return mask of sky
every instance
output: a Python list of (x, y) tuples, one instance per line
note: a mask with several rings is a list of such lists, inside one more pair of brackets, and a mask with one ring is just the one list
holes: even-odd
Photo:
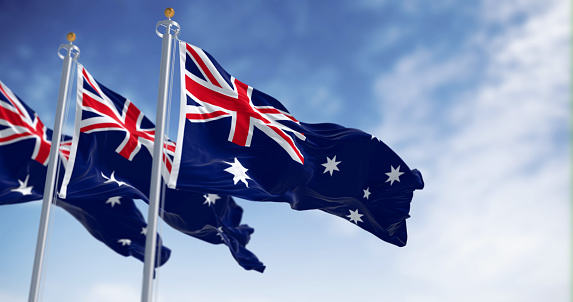
[[(181, 25), (180, 39), (207, 50), (232, 76), (280, 100), (297, 119), (308, 123), (330, 122), (370, 132), (391, 147), (411, 167), (422, 171), (426, 188), (414, 193), (408, 225), (408, 244), (401, 249), (382, 241), (342, 219), (320, 211), (294, 211), (286, 204), (237, 200), (244, 210), (243, 222), (256, 229), (248, 246), (268, 268), (263, 274), (244, 270), (234, 262), (226, 246), (205, 243), (180, 233), (163, 224), (159, 228), (165, 244), (173, 250), (171, 258), (157, 273), (156, 301), (425, 301), (571, 301), (571, 196), (570, 101), (571, 1), (550, 0), (464, 1), (381, 0), (331, 1), (207, 1), (76, 1), (0, 0), (0, 19), (4, 40), (0, 45), (0, 80), (36, 111), (45, 124), (53, 126), (62, 64), (56, 53), (69, 31), (75, 32), (81, 53), (79, 61), (98, 81), (133, 102), (154, 121), (158, 89), (161, 40), (153, 30), (167, 6), (176, 9), (173, 19)], [(119, 256), (94, 238), (65, 211), (55, 208), (41, 301), (140, 301), (143, 264), (136, 259)], [(0, 302), (27, 301), (41, 206), (40, 201), (0, 207), (0, 266)], [(169, 137), (177, 137), (178, 75), (175, 71), (173, 106), (169, 120)], [(72, 134), (73, 114), (69, 114), (65, 131)], [(146, 204), (140, 202), (141, 211), (147, 216)]]

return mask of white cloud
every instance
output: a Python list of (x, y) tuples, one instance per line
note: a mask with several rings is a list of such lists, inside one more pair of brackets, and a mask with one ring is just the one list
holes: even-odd
[[(377, 80), (375, 89), (378, 96), (383, 101), (381, 110), (384, 117), (384, 123), (378, 131), (385, 140), (398, 144), (403, 143), (413, 136), (419, 135), (420, 131), (426, 136), (431, 135), (437, 129), (418, 123), (430, 121), (434, 114), (439, 114), (441, 100), (431, 99), (437, 89), (450, 83), (463, 76), (471, 67), (472, 57), (461, 56), (436, 64), (435, 59), (427, 50), (419, 50), (398, 62), (391, 73), (383, 75)], [(395, 128), (404, 124), (404, 117), (408, 117), (407, 127), (396, 133)]]
[(451, 7), (452, 5), (457, 3), (453, 0), (446, 0), (430, 2), (417, 0), (404, 1), (396, 2), (385, 0), (362, 0), (358, 1), (353, 1), (351, 5), (349, 5), (350, 9), (355, 9), (355, 8), (367, 10), (384, 10), (387, 6), (394, 5), (399, 8), (401, 12), (405, 13), (409, 15), (415, 15), (427, 11), (427, 10), (438, 11), (444, 10)]
[(15, 295), (14, 293), (0, 291), (0, 301), (7, 302), (14, 302), (25, 301), (27, 297)]
[[(342, 113), (343, 99), (330, 89), (336, 86), (341, 76), (335, 65), (325, 65), (321, 67), (310, 70), (306, 64), (293, 55), (287, 55), (282, 60), (277, 69), (280, 74), (272, 78), (270, 82), (263, 84), (259, 87), (279, 100), (297, 119), (312, 123), (315, 122), (322, 122), (326, 120), (333, 120), (333, 116)], [(303, 112), (297, 112), (295, 108), (304, 108)], [(299, 76), (302, 74), (306, 75), (303, 77)], [(290, 85), (285, 85), (286, 81)], [(311, 83), (316, 85), (307, 85)]]
[(310, 96), (308, 103), (309, 108), (314, 112), (319, 112), (325, 116), (332, 116), (340, 112), (342, 103), (342, 99), (334, 93), (326, 86), (317, 86)]
[[(442, 61), (430, 50), (418, 51), (402, 59), (389, 74), (382, 75), (376, 85), (376, 91), (382, 101), (384, 122), (374, 134), (388, 142), (409, 163), (420, 167), (426, 181), (426, 188), (415, 196), (413, 206), (424, 208), (409, 223), (410, 240), (406, 255), (400, 258), (397, 266), (407, 279), (421, 280), (426, 287), (415, 292), (418, 296), (422, 291), (425, 301), (484, 301), (536, 301), (548, 299), (564, 301), (568, 298), (569, 266), (569, 160), (566, 140), (569, 127), (568, 105), (569, 81), (569, 4), (563, 1), (546, 3), (541, 10), (534, 2), (517, 1), (528, 7), (503, 6), (495, 20), (484, 18), (488, 22), (504, 22), (503, 30), (492, 36), (479, 32), (468, 38), (469, 43), (480, 40), (484, 58), (475, 52), (461, 53)], [(438, 91), (456, 84), (458, 80), (478, 70), (486, 75), (472, 86), (442, 100)], [(526, 13), (526, 19), (517, 22), (508, 17)], [(484, 10), (491, 5), (486, 0)], [(417, 300), (413, 295), (405, 299)]]
[(545, 8), (554, 6), (560, 0), (554, 1), (518, 0), (499, 1), (491, 0), (482, 0), (482, 16), (486, 21), (503, 23), (510, 22), (512, 18), (522, 15), (523, 16), (532, 15)]
[(141, 295), (140, 289), (134, 287), (130, 284), (95, 284), (85, 295), (82, 299), (87, 302), (99, 302), (103, 301), (110, 302), (116, 302), (137, 301), (140, 299)]

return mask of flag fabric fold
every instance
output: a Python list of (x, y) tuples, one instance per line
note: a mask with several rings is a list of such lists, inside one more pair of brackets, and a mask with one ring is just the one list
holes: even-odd
[[(101, 198), (107, 196), (121, 196), (148, 201), (155, 126), (131, 101), (109, 89), (94, 79), (81, 64), (78, 64), (78, 102), (76, 106), (76, 119), (73, 142), (68, 166), (73, 167), (66, 170), (60, 195), (64, 200), (69, 196), (82, 196), (86, 198)], [(229, 196), (218, 196), (204, 192), (190, 192), (163, 188), (164, 204), (160, 205), (160, 213), (165, 222), (174, 228), (186, 234), (213, 244), (226, 244), (236, 260), (243, 268), (263, 272), (265, 267), (246, 246), (254, 229), (240, 223), (243, 211)], [(166, 177), (170, 174), (175, 143), (166, 138), (165, 147), (166, 153), (163, 157), (162, 174)]]
[[(13, 93), (7, 86), (0, 82), (0, 205), (20, 203), (38, 200), (42, 200), (47, 170), (48, 158), (53, 131), (44, 126), (37, 114)], [(147, 225), (140, 211), (136, 208), (133, 200), (125, 197), (116, 200), (104, 198), (89, 199), (72, 195), (65, 201), (56, 198), (55, 204), (69, 213), (81, 223), (90, 234), (116, 252), (125, 256), (132, 256), (143, 261), (144, 257), (145, 237), (142, 233)], [(60, 146), (60, 169), (63, 170), (70, 154), (71, 138), (65, 136)], [(166, 246), (158, 250), (160, 256), (158, 264), (163, 264), (169, 259), (170, 251)], [(60, 184), (64, 173), (59, 173), (59, 180)]]
[(422, 189), (424, 185), (420, 172), (409, 168), (403, 160), (384, 143), (375, 137), (360, 130), (348, 128), (335, 124), (311, 124), (300, 122), (276, 99), (239, 81), (224, 70), (211, 55), (200, 48), (180, 41), (180, 54), (182, 101), (180, 112), (179, 134), (168, 187), (192, 191), (208, 189), (212, 194), (224, 194), (255, 201), (287, 202), (296, 210), (318, 209), (340, 217), (368, 231), (383, 240), (398, 246), (405, 246), (407, 238), (406, 223), (414, 190)]
[[(210, 194), (204, 194), (200, 197), (190, 192), (171, 190), (168, 189), (165, 193), (165, 204), (160, 213), (161, 217), (168, 225), (177, 230), (188, 235), (213, 244), (223, 244), (227, 245), (234, 259), (244, 268), (248, 270), (264, 271), (265, 267), (259, 260), (256, 255), (246, 248), (254, 229), (245, 224), (240, 224), (242, 216), (243, 209), (235, 203), (231, 197), (222, 195)], [(200, 204), (196, 204), (201, 197), (204, 201)]]

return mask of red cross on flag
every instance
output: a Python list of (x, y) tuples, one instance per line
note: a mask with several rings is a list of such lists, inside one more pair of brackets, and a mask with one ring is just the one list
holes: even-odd
[(182, 62), (188, 57), (194, 61), (196, 67), (191, 72), (183, 67), (181, 76), (184, 81), (185, 93), (201, 106), (193, 106), (189, 105), (185, 108), (187, 120), (195, 123), (208, 122), (223, 118), (232, 118), (228, 140), (238, 145), (250, 147), (253, 134), (253, 127), (256, 127), (282, 147), (292, 159), (302, 164), (304, 163), (304, 157), (291, 136), (287, 132), (294, 134), (299, 140), (306, 140), (304, 135), (278, 122), (283, 119), (298, 122), (289, 112), (268, 105), (258, 106), (251, 99), (253, 88), (241, 82), (228, 74), (201, 49), (181, 41), (180, 46), (181, 50)]
[[(78, 89), (81, 96), (83, 110), (94, 114), (90, 117), (81, 120), (80, 132), (91, 133), (101, 131), (121, 131), (125, 133), (125, 137), (121, 144), (117, 147), (116, 152), (131, 161), (138, 152), (143, 144), (152, 153), (155, 129), (152, 127), (148, 127), (142, 126), (142, 121), (144, 117), (143, 113), (133, 104), (129, 100), (122, 97), (104, 87), (100, 87), (87, 70), (80, 65), (78, 77)], [(117, 98), (121, 99), (123, 107), (119, 108), (110, 98), (107, 94), (112, 94)]]
[(35, 112), (28, 108), (4, 83), (0, 82), (0, 146), (10, 144), (27, 139), (35, 139), (35, 144), (32, 159), (44, 165), (47, 165), (51, 144), (51, 142), (46, 135), (47, 129)]

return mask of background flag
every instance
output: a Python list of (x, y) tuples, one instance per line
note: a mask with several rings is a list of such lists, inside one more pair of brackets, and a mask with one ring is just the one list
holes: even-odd
[[(110, 90), (95, 80), (82, 65), (78, 64), (78, 99), (73, 147), (70, 156), (70, 168), (66, 171), (60, 197), (65, 198), (71, 195), (89, 198), (114, 198), (119, 195), (146, 200), (149, 193), (152, 155), (155, 127), (131, 101)], [(229, 196), (219, 196), (206, 192), (186, 192), (165, 188), (165, 202), (161, 209), (161, 213), (167, 224), (184, 233), (210, 243), (227, 245), (236, 261), (246, 269), (252, 269), (262, 272), (265, 267), (246, 246), (254, 230), (246, 225), (241, 225), (242, 210)], [(175, 143), (166, 139), (167, 155), (163, 158), (164, 164), (162, 172), (166, 175), (170, 174)]]
[[(37, 200), (42, 200), (47, 170), (48, 156), (51, 144), (52, 130), (45, 127), (36, 113), (21, 100), (6, 86), (0, 81), (0, 205), (20, 203)], [(70, 195), (66, 201), (56, 200), (56, 205), (62, 208), (73, 216), (96, 238), (118, 253), (125, 256), (132, 256), (143, 261), (144, 257), (145, 237), (144, 231), (147, 225), (140, 211), (136, 208), (133, 200), (125, 197), (116, 200), (102, 199), (87, 199)], [(61, 170), (66, 165), (70, 152), (71, 138), (65, 137), (62, 141), (60, 148)], [(160, 265), (169, 260), (170, 250), (163, 246), (160, 251)], [(59, 176), (61, 182), (63, 172)]]

